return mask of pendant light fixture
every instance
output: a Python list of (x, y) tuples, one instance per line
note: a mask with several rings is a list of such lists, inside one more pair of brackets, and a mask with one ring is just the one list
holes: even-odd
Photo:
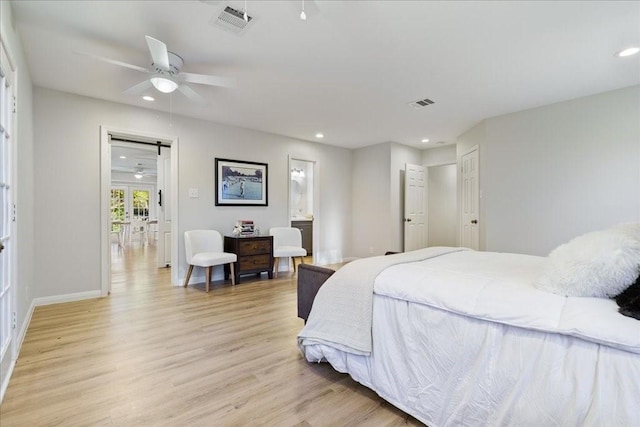
[(306, 14), (304, 10), (304, 0), (302, 0), (302, 10), (300, 15), (300, 19), (302, 20), (306, 20)]

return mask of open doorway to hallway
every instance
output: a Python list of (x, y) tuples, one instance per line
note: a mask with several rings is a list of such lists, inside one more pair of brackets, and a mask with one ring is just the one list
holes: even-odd
[[(104, 297), (110, 293), (112, 282), (112, 259), (122, 261), (127, 250), (138, 249), (136, 260), (144, 256), (142, 263), (166, 270), (172, 284), (179, 284), (176, 268), (169, 269), (178, 259), (177, 225), (178, 219), (175, 210), (177, 195), (178, 153), (178, 139), (174, 137), (166, 137), (123, 130), (110, 129), (103, 126), (101, 130), (101, 224), (102, 228), (101, 281), (101, 293)], [(132, 156), (128, 165), (122, 165), (120, 161), (127, 160), (128, 154)], [(119, 150), (124, 147), (130, 150)]]
[[(116, 278), (115, 272), (120, 272), (125, 265), (127, 271), (134, 271), (143, 268), (157, 269), (158, 221), (158, 155), (155, 147), (128, 142), (112, 142), (111, 152), (110, 213), (111, 225), (110, 229), (111, 265), (112, 287)], [(140, 266), (131, 266), (135, 262)], [(136, 252), (134, 258), (132, 251)]]

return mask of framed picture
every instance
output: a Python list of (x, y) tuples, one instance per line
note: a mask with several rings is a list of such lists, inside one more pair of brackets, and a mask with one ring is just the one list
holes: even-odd
[(216, 206), (268, 206), (268, 165), (265, 163), (261, 163), (227, 159), (215, 158), (215, 170)]

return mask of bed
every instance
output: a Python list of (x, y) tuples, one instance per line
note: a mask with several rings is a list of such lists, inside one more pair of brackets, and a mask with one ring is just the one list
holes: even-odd
[[(538, 288), (532, 283), (549, 262), (547, 257), (436, 247), (406, 253), (355, 260), (323, 278), (304, 328), (298, 335), (298, 346), (308, 362), (329, 362), (338, 372), (347, 373), (356, 381), (373, 390), (384, 399), (429, 426), (614, 426), (640, 426), (640, 321), (620, 314), (616, 302), (607, 298), (561, 296)], [(306, 272), (301, 265), (298, 282), (304, 281)]]

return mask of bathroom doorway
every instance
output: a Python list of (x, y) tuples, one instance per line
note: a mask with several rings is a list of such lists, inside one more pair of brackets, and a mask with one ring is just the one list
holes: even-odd
[(309, 262), (313, 262), (314, 249), (317, 245), (316, 233), (317, 225), (317, 220), (315, 211), (315, 207), (317, 203), (314, 196), (314, 191), (316, 183), (315, 170), (316, 163), (313, 161), (290, 158), (290, 188), (289, 207), (290, 223), (291, 227), (300, 228), (302, 235), (302, 245), (307, 251)]

